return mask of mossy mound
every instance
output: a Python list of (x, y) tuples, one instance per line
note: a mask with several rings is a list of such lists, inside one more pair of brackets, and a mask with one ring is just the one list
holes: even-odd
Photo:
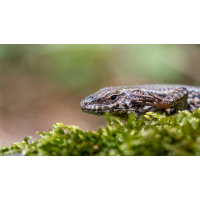
[(104, 128), (102, 128), (97, 131), (85, 131), (76, 126), (70, 126), (60, 123), (54, 124), (52, 130), (45, 132), (37, 132), (41, 137), (35, 141), (27, 141), (32, 137), (27, 137), (20, 143), (14, 143), (10, 146), (6, 147), (0, 146), (0, 155), (5, 155), (19, 153), (28, 156), (48, 156), (52, 155), (57, 156), (68, 156), (72, 155), (74, 156), (91, 155), (102, 156), (135, 155), (139, 156), (143, 155), (147, 156), (160, 155), (200, 155), (200, 109), (191, 113), (187, 111), (182, 111), (175, 115), (167, 117), (165, 113), (161, 114), (157, 113), (148, 113), (144, 116), (138, 117), (132, 114), (126, 123), (124, 123), (117, 118), (106, 115), (109, 124)]

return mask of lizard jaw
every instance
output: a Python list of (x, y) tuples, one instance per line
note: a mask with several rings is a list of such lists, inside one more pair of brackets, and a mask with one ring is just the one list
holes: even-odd
[(104, 114), (104, 111), (102, 110), (102, 106), (98, 105), (90, 105), (88, 101), (88, 96), (87, 98), (81, 101), (80, 106), (83, 112), (90, 114), (99, 115), (99, 116)]
[(124, 114), (130, 112), (128, 111), (135, 113), (137, 112), (137, 107), (133, 107), (131, 108), (127, 106), (119, 106), (119, 104), (112, 104), (108, 105), (100, 104), (93, 104), (92, 100), (92, 96), (88, 96), (90, 97), (87, 97), (83, 100), (81, 101), (80, 106), (83, 112), (90, 114), (96, 115), (100, 116), (107, 112), (108, 113), (112, 115), (119, 115)]
[(86, 113), (100, 116), (104, 114), (104, 112), (103, 111), (91, 110), (86, 108), (82, 108), (82, 111)]
[(100, 116), (107, 112), (108, 113), (112, 114), (110, 115), (114, 115), (118, 114), (119, 115), (124, 114), (130, 112), (136, 113), (136, 109), (135, 108), (129, 109), (131, 108), (114, 108), (114, 106), (109, 105), (105, 105), (103, 106), (98, 104), (94, 105), (89, 105), (85, 106), (84, 104), (84, 107), (81, 103), (80, 107), (81, 106), (82, 111), (86, 113)]

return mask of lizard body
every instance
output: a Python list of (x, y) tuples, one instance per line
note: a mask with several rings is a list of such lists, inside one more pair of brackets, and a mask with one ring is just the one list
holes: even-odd
[(106, 111), (112, 115), (121, 117), (126, 118), (130, 112), (136, 113), (140, 115), (145, 113), (149, 111), (157, 111), (161, 110), (165, 111), (169, 114), (176, 112), (179, 110), (188, 110), (190, 111), (198, 109), (200, 106), (200, 87), (191, 86), (183, 85), (158, 85), (151, 84), (147, 85), (126, 86), (112, 87), (106, 87), (101, 89), (95, 93), (87, 97), (81, 101), (80, 105), (83, 111), (90, 114), (99, 115), (103, 115)]

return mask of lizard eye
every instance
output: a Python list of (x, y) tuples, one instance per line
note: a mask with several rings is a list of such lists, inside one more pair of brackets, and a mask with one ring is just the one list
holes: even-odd
[(117, 99), (118, 97), (118, 95), (114, 95), (109, 98), (113, 101)]

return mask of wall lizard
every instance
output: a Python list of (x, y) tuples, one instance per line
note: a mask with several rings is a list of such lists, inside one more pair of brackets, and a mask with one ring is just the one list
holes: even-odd
[(82, 111), (91, 114), (98, 115), (102, 115), (107, 112), (118, 117), (127, 118), (130, 112), (136, 113), (140, 115), (150, 111), (157, 111), (162, 110), (169, 114), (175, 113), (179, 110), (188, 110), (190, 111), (198, 109), (200, 106), (200, 87), (191, 86), (183, 85), (167, 85), (157, 84), (159, 85), (152, 84), (147, 85), (126, 86), (112, 87), (106, 87), (101, 89), (95, 93), (89, 96), (82, 100), (80, 104)]

